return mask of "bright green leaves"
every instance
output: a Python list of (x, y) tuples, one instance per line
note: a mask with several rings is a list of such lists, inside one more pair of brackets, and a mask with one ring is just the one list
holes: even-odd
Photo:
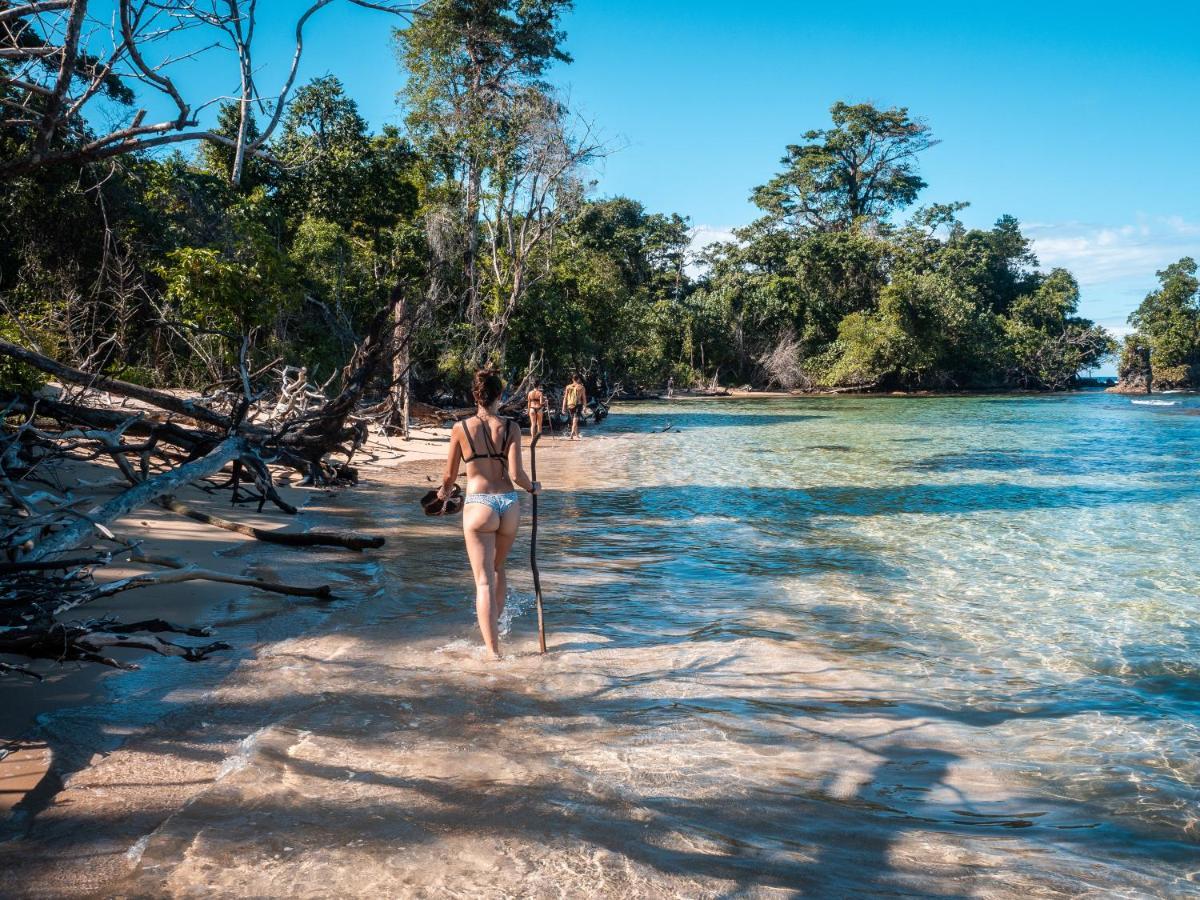
[(1194, 387), (1200, 384), (1200, 281), (1197, 277), (1197, 263), (1191, 258), (1186, 256), (1157, 273), (1160, 283), (1159, 290), (1149, 293), (1129, 319), (1129, 323), (1138, 330), (1138, 337), (1149, 349), (1156, 387)]
[(829, 109), (834, 127), (806, 132), (804, 143), (790, 146), (781, 161), (786, 169), (752, 192), (751, 200), (773, 220), (792, 228), (828, 231), (879, 226), (892, 212), (911, 204), (926, 183), (917, 175), (916, 156), (936, 143), (926, 125), (912, 119), (905, 108), (879, 109), (868, 103), (850, 105), (839, 101)]

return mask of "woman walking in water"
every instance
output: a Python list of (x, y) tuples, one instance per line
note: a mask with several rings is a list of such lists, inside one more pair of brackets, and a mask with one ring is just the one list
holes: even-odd
[(507, 591), (505, 562), (516, 537), (520, 516), (518, 497), (513, 483), (532, 494), (540, 491), (540, 484), (529, 479), (524, 470), (521, 455), (521, 435), (518, 425), (496, 414), (504, 386), (500, 377), (492, 370), (480, 370), (474, 376), (473, 393), (477, 406), (476, 415), (453, 426), (445, 472), (438, 494), (443, 499), (449, 496), (458, 476), (460, 462), (466, 464), (467, 489), (463, 510), (464, 537), (476, 585), (476, 613), (485, 646), (494, 658), (500, 658), (498, 623), (504, 606)]
[(541, 433), (544, 419), (545, 397), (540, 380), (535, 380), (533, 389), (527, 393), (527, 403), (530, 422), (530, 431), (531, 439)]

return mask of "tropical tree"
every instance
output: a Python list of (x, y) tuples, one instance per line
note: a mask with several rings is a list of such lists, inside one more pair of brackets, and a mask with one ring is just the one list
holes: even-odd
[[(403, 92), (409, 133), (428, 170), (427, 180), (441, 189), (429, 198), (447, 211), (432, 210), (440, 232), (434, 249), (458, 257), (462, 281), (461, 314), (479, 332), (488, 326), (480, 284), (479, 247), (483, 237), (481, 223), (491, 212), (502, 226), (493, 230), (492, 268), (501, 267), (499, 281), (516, 279), (505, 273), (499, 241), (503, 234), (506, 254), (523, 253), (522, 242), (507, 242), (506, 230), (532, 203), (534, 220), (544, 222), (544, 201), (554, 202), (560, 185), (548, 190), (542, 178), (555, 176), (556, 165), (534, 177), (527, 170), (519, 188), (515, 182), (527, 161), (539, 155), (532, 147), (538, 127), (561, 132), (550, 142), (561, 145), (562, 111), (553, 112), (555, 104), (541, 78), (551, 62), (571, 62), (561, 45), (565, 34), (557, 27), (560, 15), (571, 8), (571, 0), (433, 0), (409, 29), (395, 32), (400, 57), (408, 78)], [(448, 236), (444, 224), (448, 217), (457, 224), (456, 233)], [(491, 210), (485, 195), (492, 191)], [(521, 161), (522, 148), (530, 153)], [(517, 280), (517, 293), (524, 289)]]
[(895, 210), (911, 204), (926, 183), (916, 173), (917, 156), (936, 143), (928, 126), (911, 118), (906, 108), (878, 109), (870, 103), (849, 104), (839, 101), (830, 108), (833, 128), (806, 131), (803, 143), (788, 146), (781, 162), (786, 168), (764, 185), (755, 188), (751, 200), (771, 218), (792, 228), (837, 231), (880, 225)]
[(1193, 258), (1186, 256), (1157, 273), (1160, 284), (1159, 289), (1148, 294), (1128, 320), (1149, 348), (1155, 387), (1200, 385), (1200, 281), (1197, 277), (1197, 264)]
[(1116, 345), (1103, 330), (1088, 320), (1076, 316), (1079, 300), (1079, 287), (1074, 277), (1066, 269), (1056, 268), (1043, 278), (1035, 291), (1017, 298), (1005, 323), (1014, 363), (1011, 379), (1020, 387), (1060, 390), (1072, 385), (1080, 371), (1097, 365), (1103, 357), (1114, 351)]

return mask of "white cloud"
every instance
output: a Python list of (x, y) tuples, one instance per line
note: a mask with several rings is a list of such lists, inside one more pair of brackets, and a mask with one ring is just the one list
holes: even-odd
[(694, 254), (698, 253), (714, 243), (723, 242), (730, 242), (735, 239), (732, 227), (705, 225), (694, 226), (691, 230), (691, 236), (690, 252)]
[(1128, 335), (1133, 333), (1135, 329), (1124, 319), (1109, 319), (1096, 322), (1105, 328), (1117, 339), (1121, 339)]
[(696, 277), (703, 273), (705, 267), (698, 259), (699, 255), (710, 246), (716, 243), (733, 242), (735, 238), (732, 227), (705, 225), (696, 225), (691, 229), (687, 269), (690, 276)]
[(1156, 271), (1186, 255), (1200, 255), (1200, 224), (1190, 222), (1179, 216), (1150, 218), (1144, 217), (1134, 223), (1117, 226), (1071, 222), (1055, 224), (1035, 224), (1024, 226), (1043, 268), (1062, 267), (1069, 269), (1084, 288), (1117, 289), (1124, 294), (1129, 282), (1141, 283), (1146, 291), (1153, 287)]

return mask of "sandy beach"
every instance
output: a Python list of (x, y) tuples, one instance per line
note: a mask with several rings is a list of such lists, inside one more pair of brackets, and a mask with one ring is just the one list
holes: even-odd
[[(58, 798), (65, 785), (124, 743), (129, 736), (84, 728), (54, 737), (39, 733), (39, 720), (61, 716), (69, 721), (71, 711), (120, 702), (121, 688), (111, 679), (131, 678), (130, 673), (90, 664), (16, 660), (44, 677), (41, 683), (16, 676), (4, 679), (4, 709), (0, 719), (0, 745), (6, 752), (0, 762), (0, 838), (11, 839), (22, 834), (28, 820)], [(248, 562), (246, 550), (253, 542), (151, 505), (118, 520), (112, 530), (146, 556), (170, 558), (180, 563), (230, 575), (243, 575), (311, 586), (322, 583), (318, 560), (345, 561), (357, 554), (298, 550), (262, 545)], [(153, 586), (103, 599), (78, 610), (81, 618), (115, 617), (126, 622), (157, 616), (182, 625), (213, 625), (249, 592), (246, 587), (210, 581), (194, 581), (179, 585)], [(353, 493), (353, 488), (336, 490), (299, 488), (284, 484), (279, 488), (283, 497), (301, 511), (294, 517), (244, 506), (231, 513), (226, 503), (192, 486), (178, 493), (190, 507), (265, 529), (309, 530), (336, 526), (346, 511), (339, 497)], [(160, 697), (182, 681), (217, 685), (255, 646), (244, 646), (195, 664), (176, 659), (157, 659), (144, 650), (115, 651), (115, 658), (154, 669), (131, 677), (148, 682), (151, 727), (170, 712)], [(363, 450), (359, 464), (376, 473), (403, 465), (418, 466), (443, 457), (448, 428), (414, 429), (409, 441), (375, 434)], [(72, 465), (54, 473), (63, 482), (76, 481), (93, 487), (96, 500), (103, 500), (126, 486), (115, 468), (94, 463)], [(97, 582), (106, 582), (160, 569), (128, 560), (127, 555), (96, 571)], [(296, 599), (259, 592), (258, 602), (238, 614), (244, 618), (269, 618)]]

